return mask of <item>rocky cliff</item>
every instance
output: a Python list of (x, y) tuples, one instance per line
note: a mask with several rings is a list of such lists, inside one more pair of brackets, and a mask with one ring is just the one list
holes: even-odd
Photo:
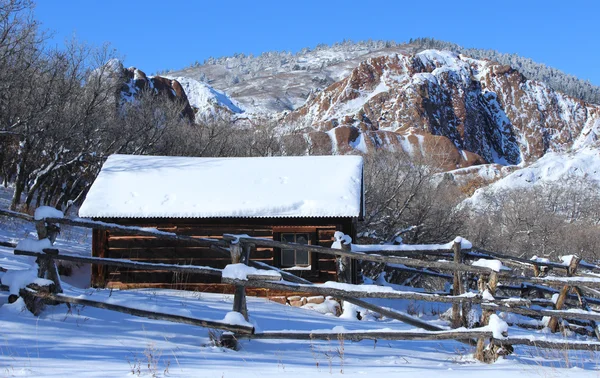
[(429, 50), (413, 55), (399, 54), (372, 58), (359, 64), (348, 76), (310, 97), (304, 105), (285, 116), (285, 122), (328, 134), (333, 141), (332, 149), (341, 152), (350, 149), (368, 150), (380, 147), (399, 147), (412, 154), (431, 156), (437, 153), (446, 169), (458, 168), (486, 162), (506, 165), (529, 163), (538, 159), (548, 151), (561, 151), (595, 144), (600, 126), (600, 107), (559, 93), (538, 82), (528, 80), (513, 68), (485, 60), (478, 60), (448, 52)]

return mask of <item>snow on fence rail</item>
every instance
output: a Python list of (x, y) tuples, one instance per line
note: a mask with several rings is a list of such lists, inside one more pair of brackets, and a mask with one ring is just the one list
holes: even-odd
[[(15, 254), (35, 256), (46, 263), (46, 271), (56, 271), (54, 260), (66, 260), (153, 270), (157, 269), (193, 273), (220, 275), (223, 282), (235, 286), (233, 310), (248, 319), (244, 288), (249, 287), (332, 296), (421, 328), (428, 331), (415, 334), (413, 339), (425, 340), (437, 331), (437, 336), (477, 345), (476, 358), (488, 362), (497, 359), (497, 353), (490, 358), (488, 351), (510, 344), (519, 344), (563, 348), (600, 350), (600, 344), (583, 344), (543, 340), (490, 337), (487, 326), (489, 319), (496, 311), (511, 312), (532, 317), (551, 316), (549, 326), (554, 333), (558, 328), (558, 318), (590, 320), (594, 329), (598, 329), (594, 322), (600, 320), (600, 315), (590, 310), (583, 293), (599, 293), (593, 288), (600, 288), (600, 277), (574, 277), (579, 266), (592, 271), (600, 271), (600, 267), (571, 258), (561, 264), (537, 259), (529, 260), (481, 250), (473, 250), (471, 244), (459, 238), (453, 242), (440, 245), (398, 246), (356, 246), (341, 238), (333, 244), (340, 248), (332, 248), (283, 242), (244, 235), (224, 235), (222, 239), (195, 238), (148, 228), (134, 227), (75, 218), (48, 217), (40, 219), (6, 210), (0, 210), (0, 214), (36, 222), (39, 236), (47, 234), (40, 225), (48, 227), (55, 224), (101, 229), (131, 235), (151, 236), (160, 239), (186, 242), (208, 247), (232, 258), (232, 265), (227, 267), (228, 273), (209, 267), (146, 263), (122, 259), (94, 258), (61, 254), (57, 250), (31, 251), (16, 250)], [(349, 284), (348, 276), (343, 269), (351, 259), (382, 263), (393, 268), (408, 269), (415, 273), (436, 275), (453, 280), (453, 295), (399, 291), (393, 289)], [(290, 273), (250, 259), (252, 247), (266, 247), (302, 250), (336, 256), (338, 260), (338, 275), (345, 283), (314, 284)], [(481, 329), (467, 332), (450, 331), (400, 312), (374, 305), (359, 298), (385, 298), (452, 303), (454, 329), (467, 322), (460, 314), (467, 314), (471, 305), (480, 303), (484, 314)], [(554, 310), (530, 308), (534, 304), (548, 305), (550, 301), (530, 300), (522, 298), (494, 299), (494, 295), (499, 280), (521, 282), (521, 286), (540, 287), (559, 294), (552, 303)], [(238, 337), (259, 338), (329, 338), (333, 333), (304, 333), (272, 332), (255, 335), (247, 329), (233, 330), (232, 341)], [(379, 333), (341, 332), (342, 337), (351, 339), (376, 338), (408, 339), (409, 333), (379, 331)], [(28, 290), (24, 292), (47, 301), (75, 303), (84, 299), (58, 295), (56, 291), (47, 293)], [(534, 268), (534, 277), (514, 274), (512, 270), (503, 267), (501, 262), (530, 266)], [(581, 309), (562, 310), (562, 305), (569, 304), (569, 288), (576, 289)], [(466, 278), (465, 273), (479, 275), (479, 293), (468, 292), (466, 282), (474, 280)], [(210, 323), (200, 319), (178, 319), (200, 325), (227, 330), (228, 325)], [(568, 276), (539, 277), (543, 268), (565, 270)], [(88, 303), (87, 305), (130, 313), (144, 310), (112, 307), (104, 303)], [(453, 261), (430, 261), (416, 258), (451, 257)], [(465, 259), (484, 259), (469, 265)], [(60, 289), (60, 283), (57, 273), (53, 280)], [(449, 274), (438, 273), (429, 269), (453, 272)], [(549, 288), (543, 285), (562, 287), (560, 291)], [(490, 339), (487, 349), (483, 347), (486, 339)], [(246, 264), (260, 270), (245, 268)], [(163, 314), (151, 316), (169, 316)]]

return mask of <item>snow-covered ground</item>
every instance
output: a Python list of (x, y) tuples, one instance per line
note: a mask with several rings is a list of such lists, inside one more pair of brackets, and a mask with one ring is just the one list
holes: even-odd
[[(69, 310), (66, 305), (50, 306), (37, 318), (25, 310), (21, 300), (8, 305), (8, 292), (0, 292), (0, 376), (53, 377), (267, 377), (345, 376), (350, 377), (409, 377), (432, 374), (453, 377), (475, 376), (504, 377), (512, 374), (547, 377), (558, 376), (598, 376), (600, 372), (600, 354), (587, 352), (548, 351), (534, 348), (517, 346), (514, 354), (491, 365), (482, 364), (472, 358), (473, 349), (455, 341), (383, 341), (341, 342), (334, 335), (331, 341), (242, 340), (240, 352), (215, 346), (211, 339), (212, 331), (199, 327), (147, 319), (90, 307), (74, 306)], [(91, 289), (84, 287), (90, 272), (78, 268), (79, 279), (63, 277), (65, 294), (134, 307), (214, 320), (223, 320), (232, 309), (232, 296), (184, 291), (148, 289), (127, 291)], [(413, 326), (362, 312), (363, 321), (352, 318), (356, 308), (350, 305), (340, 318), (305, 309), (286, 306), (260, 298), (248, 298), (250, 320), (258, 331), (297, 330), (369, 330), (384, 328), (395, 330), (413, 330)], [(448, 325), (437, 315), (448, 309), (448, 305), (389, 300), (373, 300), (381, 305), (413, 313), (440, 326)], [(73, 253), (90, 254), (90, 237), (88, 230), (72, 229), (64, 231), (56, 244), (59, 249)], [(35, 235), (32, 225), (0, 218), (0, 240), (18, 240)], [(14, 256), (11, 249), (0, 246), (0, 266), (13, 270), (30, 268), (32, 261), (30, 257)], [(512, 327), (508, 331), (512, 337), (531, 333)], [(0, 188), (1, 205), (6, 205), (7, 191)], [(555, 337), (540, 331), (539, 336)]]

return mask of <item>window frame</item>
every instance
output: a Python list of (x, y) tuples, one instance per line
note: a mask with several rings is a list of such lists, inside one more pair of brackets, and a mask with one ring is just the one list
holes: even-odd
[[(307, 256), (308, 264), (297, 264), (297, 253), (300, 252), (296, 249), (288, 249), (280, 248), (279, 251), (280, 267), (287, 269), (298, 267), (299, 268), (305, 268), (312, 267), (312, 253), (307, 251)], [(304, 231), (284, 231), (279, 231), (279, 240), (282, 242), (287, 242), (284, 239), (284, 235), (294, 235), (294, 243), (296, 243), (298, 235), (305, 235), (307, 238), (307, 245), (312, 245), (313, 237), (312, 232)], [(283, 265), (284, 257), (284, 253), (287, 251), (294, 251), (294, 265)]]

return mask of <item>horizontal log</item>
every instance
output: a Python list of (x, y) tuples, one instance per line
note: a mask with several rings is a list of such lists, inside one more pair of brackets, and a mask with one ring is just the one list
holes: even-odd
[(416, 341), (435, 340), (452, 340), (474, 338), (492, 338), (492, 332), (488, 331), (479, 331), (474, 329), (467, 331), (448, 331), (426, 332), (396, 331), (349, 331), (336, 333), (332, 332), (268, 332), (239, 335), (222, 335), (227, 338), (229, 337), (249, 339), (296, 340), (337, 340), (341, 338), (345, 340), (355, 341), (368, 340), (412, 340)]
[(513, 313), (530, 316), (552, 316), (570, 319), (582, 319), (587, 320), (600, 321), (600, 313), (588, 311), (580, 311), (558, 310), (536, 309), (517, 307), (509, 307), (504, 305), (483, 303), (481, 305), (483, 310), (497, 311), (501, 311)]
[[(554, 288), (548, 287), (541, 285), (532, 285), (525, 283), (523, 283), (524, 288), (528, 288), (538, 290), (545, 293), (552, 294), (558, 293), (561, 291)], [(523, 288), (522, 286), (498, 285), (498, 288), (504, 290), (510, 290), (521, 291)], [(600, 299), (590, 297), (586, 296), (584, 298), (588, 304), (600, 305)], [(569, 294), (568, 299), (570, 303), (577, 302), (580, 300), (575, 294)], [(583, 287), (578, 287), (585, 293), (590, 290), (593, 290)]]
[(248, 263), (248, 265), (258, 269), (262, 269), (271, 270), (278, 272), (282, 277), (286, 281), (299, 284), (312, 285), (311, 282), (303, 278), (299, 277), (284, 270), (274, 267), (263, 262), (261, 262), (250, 260)]
[(441, 278), (452, 280), (454, 275), (445, 274), (431, 271), (427, 269), (421, 269), (403, 266), (399, 264), (386, 264), (385, 270), (393, 270), (402, 271), (410, 273), (414, 273), (431, 276)]
[(4, 241), (0, 241), (0, 245), (1, 247), (16, 248), (17, 244), (15, 243)]
[(600, 351), (600, 343), (594, 342), (559, 341), (545, 340), (539, 340), (524, 338), (509, 337), (505, 339), (492, 339), (491, 343), (498, 346), (515, 345), (525, 345), (548, 349), (571, 350), (583, 350)]
[[(384, 256), (375, 251), (368, 253), (347, 251), (340, 249), (335, 249), (311, 245), (291, 243), (285, 243), (273, 240), (259, 238), (243, 237), (239, 237), (239, 242), (253, 244), (257, 246), (261, 246), (277, 248), (292, 248), (298, 250), (313, 252), (329, 255), (347, 257), (354, 259), (381, 263), (402, 264), (407, 266), (455, 271), (459, 271), (485, 274), (489, 274), (494, 271), (489, 268), (450, 262), (432, 261), (425, 261), (416, 259), (393, 256)], [(502, 272), (498, 275), (508, 275), (516, 279), (519, 277)], [(225, 235), (223, 239), (230, 240), (233, 238)]]
[[(214, 250), (208, 247), (178, 248), (174, 247), (164, 248), (152, 248), (116, 249), (109, 245), (108, 251), (108, 255), (113, 258), (120, 258), (124, 259), (137, 258), (151, 259), (160, 258), (175, 258), (224, 259), (229, 259), (230, 262), (232, 258), (227, 256), (221, 251)], [(273, 250), (254, 251), (254, 249), (251, 254), (251, 258), (273, 258)]]
[[(224, 277), (221, 282), (229, 284), (255, 288), (260, 288), (284, 291), (308, 293), (316, 295), (330, 296), (340, 298), (375, 298), (396, 299), (415, 300), (431, 302), (448, 303), (460, 303), (464, 302), (475, 303), (495, 303), (502, 304), (507, 302), (501, 301), (488, 301), (479, 296), (441, 296), (433, 294), (401, 291), (380, 291), (370, 290), (368, 291), (336, 288), (315, 284), (297, 284), (281, 282), (263, 281), (250, 281), (234, 279)], [(530, 305), (530, 301), (525, 299), (520, 299), (509, 303), (516, 305)], [(349, 287), (365, 287), (362, 285), (352, 285), (348, 284)]]
[(485, 250), (477, 248), (474, 248), (473, 251), (465, 253), (465, 256), (472, 258), (486, 258), (486, 257), (503, 261), (509, 261), (513, 262), (532, 266), (536, 266), (540, 267), (545, 266), (554, 268), (567, 270), (568, 266), (559, 263), (551, 262), (541, 262), (518, 257)]
[(134, 226), (125, 226), (113, 223), (108, 223), (89, 220), (81, 218), (45, 218), (46, 222), (95, 229), (103, 230), (111, 232), (116, 232), (121, 234), (141, 236), (151, 236), (163, 240), (188, 241), (200, 246), (205, 246), (218, 245), (227, 247), (229, 244), (221, 240), (202, 238), (195, 238), (188, 236), (180, 236), (174, 233), (155, 230), (150, 230), (146, 228)]
[(600, 277), (596, 278), (586, 277), (555, 277), (549, 276), (547, 277), (530, 277), (523, 281), (532, 283), (537, 284), (562, 287), (566, 285), (573, 286), (580, 286), (594, 288), (600, 288)]
[(220, 283), (222, 279), (218, 276), (204, 275), (189, 273), (184, 273), (164, 271), (147, 271), (135, 271), (124, 268), (120, 270), (108, 272), (110, 282), (111, 281), (118, 281), (128, 283), (164, 283), (169, 284), (196, 283), (200, 284), (207, 283)]
[(28, 214), (13, 211), (6, 209), (0, 209), (0, 215), (9, 217), (14, 218), (16, 218), (28, 221), (34, 221), (34, 217)]
[(158, 320), (163, 320), (167, 321), (216, 329), (244, 334), (252, 334), (255, 328), (248, 326), (230, 324), (217, 321), (194, 318), (178, 315), (168, 314), (145, 310), (137, 309), (119, 305), (62, 295), (46, 294), (32, 292), (33, 295), (51, 303), (52, 302), (66, 303), (94, 307), (124, 313), (135, 316)]
[[(412, 316), (378, 306), (362, 300), (348, 296), (341, 296), (343, 297), (338, 297), (348, 302), (369, 310), (377, 312), (389, 318), (401, 321), (420, 328), (432, 331), (437, 331), (442, 330), (442, 328), (428, 323)], [(271, 269), (280, 272), (283, 278), (290, 282), (297, 283), (309, 286), (314, 286), (314, 284), (307, 280), (296, 276), (282, 270), (263, 263), (255, 263), (255, 267), (262, 269)], [(463, 342), (472, 345), (477, 342), (473, 340), (458, 340), (459, 342)], [(321, 271), (318, 278), (323, 279), (323, 274)]]
[(221, 238), (225, 234), (246, 234), (253, 237), (265, 237), (272, 238), (273, 232), (270, 228), (264, 229), (252, 229), (236, 227), (226, 228), (218, 227), (220, 228), (200, 228), (188, 227), (184, 228), (178, 226), (175, 232), (179, 235), (197, 236), (216, 237)]
[[(59, 254), (50, 255), (54, 260), (70, 261), (84, 263), (91, 263), (99, 265), (106, 265), (119, 267), (132, 268), (140, 270), (166, 270), (175, 272), (179, 272), (199, 274), (219, 276), (223, 273), (221, 270), (210, 267), (177, 265), (171, 264), (158, 264), (139, 262), (134, 262), (127, 260), (104, 258), (89, 257), (72, 255)], [(48, 254), (36, 252), (19, 250), (14, 250), (14, 255), (22, 255), (40, 257), (48, 257)], [(48, 251), (57, 251), (52, 249), (48, 249)]]
[(418, 250), (396, 251), (381, 250), (377, 251), (367, 251), (361, 253), (369, 254), (373, 254), (385, 256), (410, 257), (415, 258), (421, 258), (427, 256), (432, 256), (441, 257), (452, 258), (452, 253), (450, 253), (448, 249), (442, 249), (438, 250)]
[(279, 281), (283, 278), (281, 276), (277, 277), (272, 275), (260, 274), (249, 274), (246, 276), (247, 280), (262, 281)]
[(443, 328), (429, 323), (418, 318), (396, 311), (378, 306), (366, 301), (360, 299), (347, 297), (343, 297), (343, 301), (344, 300), (358, 306), (378, 313), (389, 318), (398, 320), (410, 325), (414, 326), (430, 331), (443, 331)]

